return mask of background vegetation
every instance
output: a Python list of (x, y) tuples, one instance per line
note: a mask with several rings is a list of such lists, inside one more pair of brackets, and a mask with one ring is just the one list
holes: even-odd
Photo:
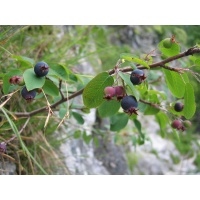
[[(151, 47), (139, 43), (140, 41), (134, 41), (130, 45), (130, 38), (134, 36), (128, 34), (128, 26), (0, 26), (0, 70), (1, 104), (6, 100), (3, 91), (5, 91), (4, 84), (6, 74), (14, 69), (24, 71), (33, 64), (41, 60), (47, 62), (54, 70), (60, 62), (67, 70), (66, 74), (59, 71), (57, 77), (50, 77), (59, 89), (59, 80), (65, 75), (65, 82), (62, 87), (62, 92), (66, 97), (84, 88), (91, 79), (96, 75), (104, 71), (113, 69), (121, 54), (124, 53), (133, 53), (140, 58), (156, 48), (159, 42), (165, 38), (170, 37), (174, 34), (181, 47), (181, 52), (200, 43), (199, 33), (200, 26), (134, 26), (132, 35), (140, 35), (145, 32), (152, 36), (154, 40)], [(0, 142), (8, 140), (16, 134), (19, 136), (7, 145), (7, 154), (1, 154), (0, 161), (3, 163), (8, 160), (16, 164), (17, 168), (16, 174), (55, 174), (58, 170), (62, 170), (63, 174), (69, 174), (68, 169), (58, 148), (63, 142), (72, 137), (77, 138), (82, 138), (87, 144), (93, 142), (98, 145), (98, 137), (91, 136), (87, 136), (86, 131), (80, 128), (84, 123), (83, 113), (90, 113), (90, 109), (72, 99), (69, 103), (63, 103), (54, 110), (55, 114), (50, 117), (46, 127), (44, 126), (49, 112), (43, 112), (37, 115), (32, 116), (28, 122), (27, 126), (23, 128), (27, 121), (27, 117), (14, 116), (13, 113), (26, 113), (47, 106), (47, 101), (43, 94), (39, 94), (32, 103), (28, 103), (21, 97), (20, 92), (16, 92), (12, 97), (4, 106), (6, 113), (10, 116), (6, 117), (3, 111), (0, 112)], [(200, 169), (200, 153), (193, 148), (194, 143), (199, 147), (199, 120), (200, 114), (199, 110), (200, 106), (198, 100), (200, 96), (199, 87), (199, 82), (190, 74), (188, 74), (189, 79), (193, 86), (195, 92), (196, 106), (197, 106), (195, 115), (191, 120), (193, 125), (187, 131), (175, 134), (168, 124), (163, 130), (162, 125), (159, 133), (162, 137), (172, 140), (175, 144), (180, 153), (188, 158), (195, 156), (195, 164), (198, 168), (197, 174)], [(114, 140), (117, 144), (126, 146), (127, 142), (131, 141), (133, 146), (142, 145), (148, 139), (148, 135), (137, 119), (133, 119), (135, 126), (133, 132), (139, 133), (128, 138), (124, 133), (131, 128), (126, 126), (127, 122), (124, 122), (125, 126), (118, 127), (119, 122), (126, 121), (126, 117), (120, 113), (111, 117), (111, 130), (115, 132)], [(158, 89), (162, 89), (172, 102), (178, 100), (173, 95), (169, 94), (167, 86), (159, 70), (150, 70), (148, 73), (148, 82), (155, 82), (154, 88)], [(45, 89), (50, 104), (57, 102), (61, 97), (62, 93), (58, 90)], [(58, 135), (59, 130), (58, 126), (64, 117), (65, 117), (63, 125), (66, 129), (73, 127), (67, 134)], [(181, 60), (179, 64), (183, 67), (191, 66), (193, 61), (192, 57)], [(130, 169), (132, 169), (136, 160), (127, 151), (127, 157)], [(89, 62), (93, 69), (90, 73), (84, 73), (84, 62)], [(17, 90), (19, 86), (8, 86), (9, 93)], [(145, 118), (149, 115), (157, 115), (153, 110), (146, 112)], [(153, 61), (159, 61), (161, 56), (158, 52)], [(173, 156), (174, 163), (180, 162), (180, 158)], [(193, 70), (200, 73), (198, 66), (194, 66)], [(100, 118), (105, 118), (99, 109), (98, 114)], [(127, 61), (120, 66), (123, 67), (127, 66)], [(95, 134), (102, 134), (100, 128)], [(145, 110), (145, 108), (140, 107), (141, 112)], [(1, 171), (5, 170), (2, 164)], [(154, 119), (159, 123), (159, 118)], [(21, 136), (18, 135), (21, 129)], [(198, 55), (194, 57), (198, 60)], [(141, 138), (144, 133), (145, 137)]]

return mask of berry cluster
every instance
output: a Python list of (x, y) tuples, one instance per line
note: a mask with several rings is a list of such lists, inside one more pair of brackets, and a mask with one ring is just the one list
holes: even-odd
[[(34, 67), (34, 71), (37, 77), (43, 77), (47, 75), (49, 71), (49, 67), (47, 63), (43, 62), (38, 62)], [(35, 98), (36, 94), (36, 89), (28, 91), (25, 85), (21, 92), (22, 97), (27, 101), (30, 102)]]
[[(123, 108), (124, 112), (130, 115), (134, 114), (139, 115), (137, 114), (138, 108), (137, 110), (138, 104), (138, 103), (135, 97), (131, 95), (127, 95), (123, 86), (109, 86), (104, 89), (104, 95), (105, 93), (104, 99), (109, 100), (113, 100), (115, 96), (117, 100), (120, 101), (121, 101), (121, 107)], [(134, 69), (136, 70), (133, 70), (130, 76), (130, 81), (131, 81), (133, 85), (138, 85), (142, 83), (146, 78), (143, 71), (138, 69)]]
[(179, 130), (185, 131), (187, 128), (191, 127), (192, 123), (188, 120), (183, 121), (178, 119), (176, 120), (174, 120), (171, 124), (172, 128)]
[[(178, 119), (174, 120), (171, 124), (172, 128), (179, 130), (185, 131), (187, 128), (191, 127), (192, 124), (191, 123), (189, 120), (182, 121), (181, 119)], [(183, 109), (184, 108), (184, 104), (180, 102), (176, 102), (174, 106), (174, 110), (177, 112), (181, 112)]]
[[(43, 62), (38, 62), (34, 67), (34, 71), (37, 77), (43, 77), (47, 75), (49, 71), (49, 67), (48, 64), (42, 61)], [(35, 89), (30, 91), (28, 91), (26, 87), (24, 87), (21, 92), (22, 97), (28, 101), (32, 101), (35, 97), (36, 95), (36, 91)]]
[[(34, 71), (37, 77), (43, 77), (47, 75), (49, 71), (49, 67), (47, 63), (42, 61), (40, 62), (38, 62), (34, 67)], [(36, 89), (29, 91), (27, 90), (26, 86), (24, 86), (21, 92), (22, 97), (29, 102), (30, 102), (35, 98), (36, 94)], [(18, 76), (14, 76), (10, 78), (9, 81), (10, 84), (21, 85), (19, 86), (24, 85), (24, 82), (23, 77)]]
[(109, 100), (107, 101), (112, 100), (114, 99), (112, 98), (116, 96), (116, 97), (119, 102), (126, 94), (124, 88), (121, 86), (113, 86), (115, 87), (109, 86), (111, 87), (106, 87), (104, 90), (104, 95), (105, 93), (104, 99)]

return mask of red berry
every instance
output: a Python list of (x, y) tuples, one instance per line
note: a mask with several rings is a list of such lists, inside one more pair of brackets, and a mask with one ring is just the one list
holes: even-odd
[(116, 86), (115, 89), (115, 94), (117, 98), (118, 101), (119, 99), (119, 101), (124, 97), (126, 93), (125, 92), (124, 87), (120, 86)]
[(172, 127), (173, 128), (179, 130), (180, 130), (184, 127), (183, 126), (180, 120), (174, 120), (171, 125)]
[(115, 92), (115, 88), (110, 86), (106, 87), (104, 90), (104, 95), (105, 93), (104, 99), (111, 100), (112, 98), (113, 97), (114, 97), (116, 93)]

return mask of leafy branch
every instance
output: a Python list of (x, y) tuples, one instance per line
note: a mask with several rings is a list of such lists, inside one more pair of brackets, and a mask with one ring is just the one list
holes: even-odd
[[(195, 54), (200, 53), (200, 48), (197, 47), (197, 46), (193, 46), (195, 47), (192, 47), (187, 50), (186, 51), (174, 56), (172, 56), (159, 62), (154, 63), (149, 65), (150, 69), (156, 68), (159, 67), (166, 68), (164, 69), (175, 71), (180, 73), (181, 70), (187, 70), (185, 69), (180, 68), (178, 69), (174, 68), (165, 66), (165, 64), (169, 63), (178, 59), (189, 56)], [(67, 97), (63, 98), (62, 93), (61, 94), (62, 98), (60, 100), (53, 104), (48, 107), (52, 109), (53, 109), (57, 107), (59, 105), (82, 94), (84, 90), (84, 88), (82, 88), (82, 89), (78, 91)], [(30, 117), (35, 115), (39, 113), (47, 111), (47, 106), (43, 107), (27, 113), (23, 112), (17, 112), (13, 114), (17, 117)], [(132, 67), (125, 67), (117, 69), (122, 72), (129, 72), (133, 70)], [(109, 75), (113, 75), (116, 71), (116, 68), (109, 70), (108, 71)], [(141, 65), (137, 65), (137, 68), (140, 69), (147, 69), (147, 67)], [(139, 100), (144, 102), (142, 103), (146, 103), (142, 100)]]

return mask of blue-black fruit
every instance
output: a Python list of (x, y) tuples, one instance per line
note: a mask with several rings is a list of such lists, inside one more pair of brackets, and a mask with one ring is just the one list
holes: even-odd
[(48, 64), (42, 61), (40, 62), (39, 62), (34, 66), (34, 70), (35, 74), (39, 77), (42, 77), (47, 75), (49, 71), (49, 67)]
[(24, 87), (21, 92), (22, 97), (26, 100), (29, 101), (31, 101), (35, 98), (36, 94), (36, 90), (32, 90), (28, 91), (26, 87)]
[(176, 102), (174, 106), (174, 110), (178, 112), (181, 112), (183, 110), (184, 106), (184, 104), (180, 102)]
[(131, 95), (129, 96), (127, 96), (123, 97), (122, 101), (121, 102), (121, 107), (123, 108), (124, 112), (125, 112), (131, 115), (132, 113), (133, 115), (133, 113), (137, 115), (137, 110), (136, 108), (138, 107), (138, 103), (135, 97)]
[(142, 83), (146, 78), (143, 71), (139, 69), (134, 69), (136, 70), (133, 70), (130, 76), (130, 79), (133, 84), (134, 85), (138, 85)]

